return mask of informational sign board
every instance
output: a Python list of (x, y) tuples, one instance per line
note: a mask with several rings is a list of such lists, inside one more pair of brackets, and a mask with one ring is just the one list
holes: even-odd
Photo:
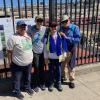
[(6, 44), (8, 38), (14, 33), (13, 28), (13, 23), (11, 18), (0, 18), (0, 50), (2, 50), (2, 45), (5, 45), (3, 44), (3, 40), (4, 40)]

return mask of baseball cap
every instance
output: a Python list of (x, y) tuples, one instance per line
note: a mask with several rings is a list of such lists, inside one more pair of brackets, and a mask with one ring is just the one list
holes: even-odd
[(23, 26), (21, 25), (26, 26), (27, 26), (25, 22), (22, 20), (21, 20), (17, 22), (17, 26)]
[(63, 22), (69, 19), (69, 16), (67, 15), (63, 15), (61, 19), (61, 22)]
[(43, 17), (41, 15), (37, 15), (35, 18), (35, 20), (39, 20), (37, 19), (43, 20)]

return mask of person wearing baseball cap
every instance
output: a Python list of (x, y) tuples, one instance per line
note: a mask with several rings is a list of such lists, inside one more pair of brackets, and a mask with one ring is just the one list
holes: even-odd
[(69, 86), (70, 88), (74, 88), (75, 86), (74, 82), (75, 76), (75, 68), (76, 54), (75, 55), (76, 51), (77, 45), (80, 41), (80, 30), (78, 26), (74, 24), (71, 24), (70, 19), (71, 18), (67, 15), (63, 15), (61, 19), (61, 26), (60, 30), (59, 30), (61, 35), (65, 38), (67, 42), (68, 52), (66, 52), (67, 54), (67, 56), (65, 60), (62, 64), (62, 81), (65, 81), (66, 79), (65, 68), (67, 64), (67, 66), (69, 77), (70, 82)]
[(46, 28), (47, 27), (43, 26), (43, 17), (41, 15), (37, 15), (35, 18), (35, 22), (36, 24), (29, 27), (28, 29), (28, 33), (31, 37), (32, 38), (33, 50), (34, 57), (33, 60), (33, 67), (34, 71), (33, 74), (34, 72), (33, 81), (32, 79), (33, 83), (32, 86), (35, 92), (38, 92), (39, 91), (39, 87), (42, 89), (40, 90), (45, 90), (45, 78), (44, 63), (44, 56), (43, 51), (44, 45), (43, 40), (42, 42), (46, 29)]
[(25, 86), (25, 91), (30, 95), (34, 94), (33, 93), (33, 90), (32, 90), (30, 85), (31, 83), (30, 84), (31, 80), (31, 73), (32, 63), (33, 57), (32, 46), (32, 42), (30, 36), (29, 37), (26, 31), (26, 25), (24, 21), (23, 20), (19, 20), (21, 21), (18, 21), (16, 25), (16, 30), (17, 28), (16, 34), (15, 34), (8, 39), (7, 44), (8, 58), (9, 64), (11, 67), (12, 76), (13, 82), (13, 92), (12, 90), (13, 96), (14, 96), (20, 99), (23, 99), (24, 97), (22, 93), (21, 95), (21, 88), (20, 90), (22, 75), (25, 77), (24, 82), (25, 80), (24, 88)]

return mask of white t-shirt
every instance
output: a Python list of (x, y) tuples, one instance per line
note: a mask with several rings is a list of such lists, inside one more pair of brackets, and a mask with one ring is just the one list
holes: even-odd
[(26, 34), (23, 36), (17, 35), (13, 35), (12, 37), (8, 39), (7, 44), (7, 50), (12, 50), (13, 51), (12, 54), (12, 61), (16, 64), (20, 66), (25, 66), (31, 63), (32, 63), (33, 57), (32, 46), (32, 42), (30, 37)]

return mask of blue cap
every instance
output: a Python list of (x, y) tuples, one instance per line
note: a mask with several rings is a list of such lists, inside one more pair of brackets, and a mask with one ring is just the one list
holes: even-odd
[(21, 20), (17, 22), (17, 26), (21, 26), (22, 25), (27, 26), (25, 22), (22, 20)]

